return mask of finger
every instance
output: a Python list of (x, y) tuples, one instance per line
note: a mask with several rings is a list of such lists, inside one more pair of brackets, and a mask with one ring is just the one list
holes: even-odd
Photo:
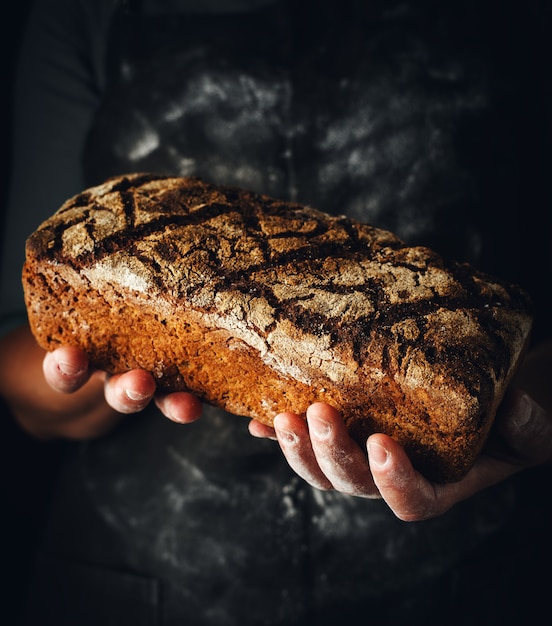
[[(518, 389), (508, 394), (497, 414), (494, 427), (496, 432), (500, 435), (501, 443), (506, 444), (509, 453), (506, 458), (521, 467), (526, 467), (550, 462), (552, 455), (552, 417), (537, 403), (527, 394)], [(495, 442), (491, 439), (490, 449), (494, 450), (493, 446)]]
[(133, 370), (125, 373), (111, 376), (107, 378), (105, 386), (105, 397), (109, 405), (117, 411), (125, 414), (137, 412), (145, 408), (151, 400), (155, 392), (155, 382), (152, 376), (148, 373), (142, 370)]
[(277, 440), (277, 436), (274, 428), (266, 425), (262, 423), (257, 420), (251, 420), (248, 427), (251, 435), (258, 438), (267, 438), (273, 440)]
[(372, 475), (382, 497), (398, 518), (404, 521), (420, 521), (441, 515), (455, 504), (508, 477), (517, 470), (511, 464), (486, 456), (481, 456), (463, 479), (454, 483), (442, 484), (432, 483), (415, 470), (402, 447), (391, 438), (382, 434), (375, 434), (368, 439), (367, 448)]
[(308, 408), (306, 415), (314, 454), (320, 468), (335, 489), (346, 494), (364, 497), (380, 497), (371, 475), (370, 469), (366, 455), (351, 438), (347, 430), (340, 413), (332, 407), (324, 403), (315, 403)]
[(91, 373), (89, 369), (87, 356), (83, 351), (75, 347), (61, 347), (52, 352), (46, 353), (43, 362), (43, 371), (46, 381), (53, 389), (65, 393), (73, 393), (88, 381)]
[(155, 397), (155, 402), (157, 406), (166, 417), (175, 422), (183, 424), (187, 423), (191, 423), (197, 420), (201, 416), (202, 410), (202, 403), (196, 396), (188, 392), (176, 392), (164, 395), (159, 395)]
[(438, 498), (434, 486), (415, 470), (403, 449), (391, 438), (382, 434), (375, 434), (369, 437), (367, 444), (369, 463), (374, 481), (381, 495), (388, 505), (398, 518), (404, 521), (417, 521), (430, 518), (438, 513)]
[(291, 468), (310, 485), (318, 489), (327, 490), (332, 488), (332, 484), (320, 469), (313, 451), (306, 422), (301, 416), (291, 413), (283, 413), (276, 416), (274, 420), (274, 426), (278, 441), (285, 457)]

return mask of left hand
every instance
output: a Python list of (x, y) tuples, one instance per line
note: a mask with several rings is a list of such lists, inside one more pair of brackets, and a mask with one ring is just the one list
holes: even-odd
[(11, 413), (25, 432), (38, 439), (89, 439), (103, 435), (119, 423), (123, 415), (139, 412), (153, 400), (165, 416), (179, 423), (188, 423), (200, 418), (202, 404), (198, 398), (187, 392), (163, 394), (157, 393), (155, 381), (149, 373), (141, 370), (133, 370), (122, 374), (110, 376), (89, 366), (87, 355), (77, 347), (65, 346), (51, 352), (45, 352), (36, 342), (28, 325), (22, 325), (0, 339), (0, 394), (9, 407)]
[(490, 438), (489, 451), (481, 455), (466, 476), (456, 483), (442, 484), (432, 483), (415, 470), (402, 447), (390, 437), (380, 433), (370, 436), (366, 443), (367, 454), (350, 438), (340, 414), (329, 405), (321, 403), (310, 405), (305, 418), (292, 413), (282, 413), (275, 418), (273, 430), (256, 422), (250, 422), (250, 433), (256, 436), (277, 438), (287, 461), (297, 474), (314, 487), (324, 490), (333, 489), (349, 495), (371, 498), (383, 498), (398, 518), (405, 521), (417, 521), (439, 516), (457, 503), (529, 466), (550, 462), (552, 455), (552, 420), (549, 414), (526, 394), (517, 391), (509, 395), (496, 418), (494, 430), (502, 442), (501, 451), (495, 448), (491, 455), (490, 448), (496, 438)]

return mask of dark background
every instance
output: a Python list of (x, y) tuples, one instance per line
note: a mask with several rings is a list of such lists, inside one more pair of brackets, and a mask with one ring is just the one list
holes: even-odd
[(9, 18), (5, 12), (1, 22), (2, 33), (0, 39), (0, 76), (1, 94), (1, 129), (0, 144), (2, 152), (1, 159), (1, 195), (2, 217), (4, 212), (10, 166), (9, 157), (11, 134), (11, 113), (10, 102), (21, 35), (26, 21), (31, 0), (19, 0), (10, 4)]

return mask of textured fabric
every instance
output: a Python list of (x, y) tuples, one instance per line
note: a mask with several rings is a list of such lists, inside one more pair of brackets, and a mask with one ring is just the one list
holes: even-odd
[(511, 487), (471, 500), (446, 516), (421, 524), (406, 524), (396, 519), (382, 501), (366, 500), (313, 490), (291, 472), (282, 458), (276, 442), (251, 439), (244, 419), (207, 409), (199, 422), (183, 428), (150, 411), (134, 417), (110, 436), (76, 449), (67, 460), (57, 491), (44, 551), (58, 558), (151, 577), (161, 581), (165, 624), (181, 623), (231, 625), (332, 623), (337, 613), (347, 610), (353, 613), (392, 594), (405, 594), (404, 611), (413, 600), (409, 587), (426, 584), (427, 593), (441, 585), (439, 578), (503, 526), (511, 515), (514, 499)]
[[(90, 182), (99, 182), (112, 173), (150, 170), (204, 177), (214, 182), (235, 184), (280, 197), (299, 201), (333, 213), (343, 213), (390, 229), (411, 243), (429, 245), (455, 257), (481, 263), (497, 246), (488, 240), (490, 220), (499, 202), (501, 212), (512, 212), (508, 199), (516, 190), (514, 177), (504, 184), (511, 171), (513, 146), (504, 146), (508, 134), (494, 115), (498, 87), (489, 58), (459, 45), (454, 36), (454, 10), (441, 24), (424, 3), (403, 6), (400, 12), (363, 2), (338, 3), (325, 1), (298, 5), (279, 1), (247, 15), (138, 17), (117, 23), (111, 34), (112, 57), (118, 57), (119, 76), (112, 76), (112, 91), (100, 110), (89, 139), (86, 165)], [(487, 185), (503, 179), (490, 204)], [(500, 269), (505, 273), (511, 260), (504, 257)], [(483, 171), (486, 160), (492, 159), (493, 171)], [(502, 227), (515, 229), (517, 223), (511, 221)]]

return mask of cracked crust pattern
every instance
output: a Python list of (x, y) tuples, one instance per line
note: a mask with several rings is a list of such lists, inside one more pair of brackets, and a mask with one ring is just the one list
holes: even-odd
[(523, 290), (485, 275), (467, 265), (446, 261), (427, 248), (408, 246), (391, 233), (342, 217), (332, 217), (311, 208), (274, 199), (235, 188), (211, 185), (199, 179), (137, 174), (114, 178), (69, 200), (29, 238), (23, 280), (32, 332), (46, 350), (70, 343), (84, 348), (96, 366), (114, 373), (138, 367), (151, 371), (164, 391), (187, 389), (232, 413), (253, 417), (269, 425), (280, 410), (303, 412), (312, 401), (326, 401), (342, 411), (350, 433), (361, 445), (374, 429), (397, 437), (423, 472), (439, 481), (457, 480), (468, 470), (484, 442), (496, 410), (526, 342), (531, 326), (530, 302)]

